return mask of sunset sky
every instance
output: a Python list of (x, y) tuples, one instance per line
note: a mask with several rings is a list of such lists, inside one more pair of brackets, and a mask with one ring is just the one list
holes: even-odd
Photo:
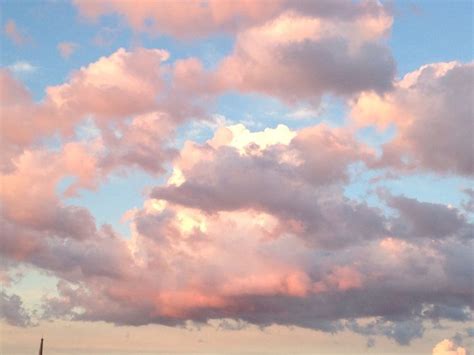
[(234, 0), (156, 1), (109, 0), (1, 0), (0, 131), (0, 203), (1, 354), (36, 354), (41, 336), (45, 337), (45, 354), (406, 354), (465, 355), (474, 352), (474, 232), (474, 167), (473, 108), (474, 94), (473, 1)]

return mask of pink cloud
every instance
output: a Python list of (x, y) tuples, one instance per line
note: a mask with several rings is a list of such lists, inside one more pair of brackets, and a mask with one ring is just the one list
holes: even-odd
[(164, 164), (172, 159), (176, 153), (175, 149), (167, 146), (174, 134), (176, 123), (167, 113), (161, 112), (152, 112), (134, 117), (129, 124), (123, 124), (120, 128), (113, 130), (103, 129), (101, 143), (104, 149), (100, 163), (101, 167), (106, 170), (125, 169), (123, 170), (132, 169), (138, 167), (152, 174), (160, 174), (165, 172)]
[(163, 86), (161, 63), (167, 59), (169, 55), (166, 51), (158, 50), (139, 49), (134, 52), (128, 52), (121, 48), (109, 57), (102, 57), (97, 61), (73, 73), (68, 83), (47, 88), (47, 102), (65, 114), (71, 114), (73, 119), (78, 119), (89, 112), (99, 118), (104, 117), (121, 117), (148, 111), (156, 107), (156, 97)]
[[(255, 92), (275, 96), (287, 102), (303, 100), (316, 101), (325, 93), (348, 96), (363, 90), (374, 90), (382, 93), (390, 88), (394, 70), (394, 63), (389, 51), (380, 40), (391, 25), (391, 17), (387, 14), (378, 14), (373, 18), (369, 16), (360, 19), (348, 18), (333, 20), (290, 12), (286, 12), (266, 23), (256, 27), (249, 28), (237, 34), (236, 44), (232, 53), (221, 62), (217, 74), (217, 80), (223, 88), (245, 92)], [(373, 22), (380, 24), (374, 27)]]
[[(300, 130), (295, 134), (280, 128), (268, 129), (263, 132), (253, 133), (234, 127), (232, 134), (253, 137), (254, 141), (248, 141), (247, 145), (240, 145), (246, 140), (234, 138), (223, 146), (217, 146), (218, 142), (226, 142), (220, 138), (210, 140), (207, 144), (199, 145), (190, 143), (185, 145), (175, 164), (177, 168), (169, 185), (155, 188), (152, 193), (153, 197), (195, 208), (199, 208), (212, 213), (220, 210), (229, 211), (253, 208), (265, 211), (287, 222), (287, 228), (309, 242), (326, 246), (336, 246), (345, 241), (346, 228), (351, 229), (354, 238), (371, 238), (384, 231), (383, 221), (363, 204), (346, 205), (344, 199), (330, 199), (325, 197), (325, 189), (334, 186), (333, 194), (341, 192), (336, 186), (347, 180), (347, 168), (351, 163), (371, 159), (371, 152), (355, 142), (349, 134), (343, 130), (327, 128), (324, 124)], [(316, 194), (315, 187), (320, 189)], [(278, 187), (286, 186), (285, 190)], [(217, 136), (222, 135), (222, 129)], [(346, 219), (345, 223), (338, 222)], [(372, 228), (366, 229), (369, 224)], [(238, 150), (232, 145), (237, 145)]]
[(262, 2), (248, 1), (238, 1), (226, 2), (212, 0), (205, 3), (201, 3), (197, 1), (187, 1), (186, 6), (186, 11), (183, 11), (182, 3), (177, 3), (173, 1), (163, 1), (159, 3), (148, 2), (138, 7), (126, 2), (120, 2), (108, 0), (94, 1), (79, 1), (74, 2), (83, 16), (93, 19), (109, 13), (116, 13), (122, 15), (131, 27), (140, 31), (157, 31), (184, 37), (203, 35), (216, 31), (232, 31), (242, 26), (266, 20), (275, 14), (280, 8), (281, 1)]
[(68, 58), (77, 50), (78, 46), (76, 43), (70, 42), (60, 42), (57, 47), (59, 52), (62, 57), (66, 59)]
[(140, 7), (132, 6), (128, 3), (105, 0), (95, 2), (77, 1), (76, 5), (84, 16), (93, 18), (110, 13), (121, 14), (134, 29), (169, 33), (185, 37), (207, 34), (227, 30), (236, 33), (236, 42), (232, 53), (220, 62), (216, 71), (206, 71), (197, 59), (178, 60), (174, 69), (178, 88), (212, 95), (224, 91), (255, 92), (275, 96), (286, 102), (305, 100), (315, 105), (323, 94), (328, 93), (345, 96), (350, 96), (366, 90), (373, 90), (381, 93), (390, 89), (395, 70), (393, 59), (383, 40), (391, 27), (392, 17), (388, 10), (377, 2), (362, 2), (340, 1), (321, 4), (304, 1), (211, 1), (204, 3), (193, 1), (187, 2), (187, 11), (182, 11), (182, 5), (169, 1), (154, 3), (150, 2)]
[(440, 342), (433, 348), (432, 355), (468, 355), (468, 353), (466, 349), (460, 346), (456, 346), (453, 341), (452, 341), (448, 339), (445, 339)]
[(345, 0), (335, 2), (325, 1), (320, 2), (279, 0), (273, 1), (251, 1), (247, 0), (233, 1), (225, 1), (211, 0), (204, 3), (197, 1), (186, 1), (186, 11), (183, 11), (182, 4), (169, 0), (158, 3), (149, 2), (139, 7), (133, 6), (129, 3), (110, 0), (90, 1), (75, 0), (75, 4), (84, 17), (94, 20), (104, 15), (115, 13), (123, 17), (134, 30), (156, 33), (164, 33), (180, 37), (188, 37), (203, 36), (218, 32), (237, 32), (253, 26), (257, 26), (273, 19), (283, 12), (290, 11), (302, 14), (308, 14), (315, 17), (339, 19), (357, 21), (364, 20), (368, 17), (374, 19), (369, 23), (372, 29), (380, 28), (380, 21), (386, 11), (377, 1), (368, 1), (357, 3)]
[(462, 129), (462, 127), (470, 127), (472, 123), (472, 107), (463, 103), (471, 101), (473, 93), (472, 85), (468, 85), (474, 74), (474, 63), (449, 62), (425, 65), (407, 75), (395, 85), (395, 90), (382, 96), (372, 93), (363, 93), (352, 105), (352, 117), (361, 126), (373, 125), (382, 130), (393, 124), (396, 129), (396, 137), (384, 145), (380, 166), (393, 166), (409, 170), (418, 169), (429, 170), (441, 173), (451, 173), (465, 175), (472, 175), (474, 167), (471, 157), (473, 136), (471, 129)]
[[(110, 153), (103, 165), (117, 165), (120, 159), (123, 163), (127, 160), (143, 161), (137, 164), (151, 172), (151, 164), (159, 170), (159, 162), (152, 163), (151, 155), (158, 150), (158, 142), (164, 143), (164, 139), (154, 142), (150, 136), (152, 131), (164, 138), (169, 137), (176, 125), (187, 118), (200, 115), (203, 111), (197, 104), (185, 99), (189, 92), (181, 88), (179, 70), (177, 70), (176, 85), (172, 86), (164, 82), (163, 75), (168, 69), (162, 64), (168, 57), (168, 52), (161, 50), (151, 50), (139, 48), (133, 52), (128, 52), (122, 49), (72, 73), (68, 81), (60, 85), (47, 87), (45, 97), (40, 103), (33, 102), (30, 93), (8, 70), (3, 69), (0, 74), (0, 83), (2, 87), (2, 101), (0, 107), (3, 119), (2, 144), (5, 154), (2, 154), (2, 169), (12, 168), (12, 159), (24, 149), (30, 147), (41, 139), (57, 133), (68, 139), (74, 136), (76, 129), (90, 118), (102, 136), (102, 144), (110, 144), (109, 151), (116, 150), (115, 157), (119, 154), (117, 147), (119, 140), (122, 152), (128, 148), (128, 158), (112, 158)], [(113, 138), (110, 125), (114, 121), (115, 131), (129, 132), (121, 139)], [(138, 114), (149, 115), (148, 119), (136, 117), (130, 126), (125, 120)], [(164, 118), (157, 119), (150, 118), (157, 112)], [(164, 147), (159, 154), (166, 155)], [(125, 145), (126, 140), (132, 141)]]
[(325, 292), (334, 289), (344, 291), (352, 289), (361, 288), (362, 286), (362, 275), (355, 269), (348, 266), (336, 266), (331, 272), (325, 279), (314, 284), (314, 292)]
[(4, 28), (4, 32), (7, 37), (17, 45), (23, 45), (29, 42), (30, 41), (29, 37), (24, 34), (18, 27), (15, 21), (11, 19), (9, 19), (5, 24)]
[[(346, 328), (366, 334), (373, 332), (407, 343), (423, 333), (420, 319), (463, 318), (471, 296), (468, 282), (470, 263), (469, 248), (464, 244), (473, 242), (460, 233), (466, 221), (454, 218), (453, 223), (462, 226), (439, 232), (448, 233), (435, 242), (416, 234), (404, 235), (408, 225), (425, 230), (424, 216), (441, 208), (414, 201), (396, 206), (411, 215), (401, 213), (399, 218), (387, 218), (377, 209), (344, 198), (341, 194), (347, 164), (364, 158), (364, 147), (346, 149), (355, 144), (346, 131), (319, 126), (294, 131), (281, 127), (252, 133), (239, 125), (219, 129), (207, 143), (187, 142), (174, 161), (174, 174), (161, 190), (190, 187), (180, 200), (174, 194), (162, 195), (156, 188), (143, 207), (126, 213), (132, 233), (129, 239), (119, 237), (110, 226), (97, 227), (91, 215), (83, 208), (64, 205), (57, 196), (56, 187), (62, 176), (76, 176), (78, 187), (93, 187), (104, 168), (96, 153), (104, 149), (99, 135), (96, 147), (90, 142), (69, 142), (59, 152), (27, 151), (16, 161), (15, 170), (3, 176), (6, 188), (1, 197), (6, 208), (3, 216), (2, 255), (9, 259), (28, 263), (56, 274), (61, 280), (57, 297), (45, 299), (45, 317), (109, 322), (133, 325), (156, 323), (175, 325), (191, 320), (204, 323), (211, 319), (232, 318), (263, 326), (273, 324), (294, 325), (334, 332)], [(135, 117), (125, 129), (112, 153), (116, 165), (141, 143), (152, 146), (157, 131), (166, 130), (166, 116), (154, 114)], [(346, 319), (377, 317), (377, 323), (368, 330)], [(333, 160), (341, 166), (336, 170), (324, 168)], [(316, 163), (311, 152), (321, 152)], [(400, 325), (392, 320), (393, 314), (400, 318)], [(394, 258), (386, 255), (394, 252), (401, 254)], [(456, 255), (456, 264), (452, 264), (450, 255)], [(205, 190), (208, 180), (214, 189)], [(113, 148), (115, 143), (107, 142), (106, 146)], [(452, 312), (450, 304), (459, 304)], [(400, 326), (408, 331), (396, 332)]]
[[(0, 72), (3, 145), (7, 162), (2, 167), (1, 253), (8, 261), (33, 265), (60, 278), (57, 297), (45, 298), (45, 317), (108, 322), (131, 325), (156, 323), (174, 325), (228, 318), (263, 326), (274, 324), (293, 325), (333, 332), (348, 329), (367, 335), (386, 335), (405, 345), (423, 333), (423, 322), (444, 319), (464, 321), (470, 318), (472, 306), (471, 274), (472, 224), (461, 210), (402, 196), (379, 196), (382, 209), (345, 196), (352, 166), (387, 166), (388, 157), (401, 166), (401, 156), (408, 154), (419, 166), (437, 171), (471, 172), (465, 160), (468, 133), (446, 138), (440, 132), (455, 131), (444, 118), (452, 114), (452, 124), (465, 127), (467, 94), (473, 91), (461, 83), (473, 72), (470, 64), (449, 63), (424, 66), (393, 85), (394, 64), (383, 40), (393, 21), (387, 10), (376, 2), (254, 2), (189, 2), (189, 11), (178, 11), (175, 2), (147, 3), (141, 8), (122, 1), (76, 2), (84, 15), (92, 17), (112, 12), (121, 14), (135, 29), (191, 36), (190, 28), (202, 23), (200, 36), (222, 30), (238, 33), (233, 51), (212, 72), (196, 58), (180, 59), (167, 65), (168, 51), (153, 49), (119, 50), (73, 72), (65, 83), (47, 88), (44, 100), (35, 103), (27, 89), (6, 70)], [(172, 144), (178, 125), (188, 120), (205, 118), (213, 99), (220, 93), (234, 90), (267, 94), (291, 103), (305, 99), (313, 104), (328, 93), (349, 97), (364, 92), (354, 101), (352, 115), (358, 125), (397, 126), (397, 138), (386, 146), (380, 163), (374, 151), (356, 139), (353, 128), (332, 128), (323, 123), (296, 130), (283, 125), (254, 132), (241, 125), (220, 127), (207, 142), (186, 141), (179, 151)], [(139, 168), (155, 176), (166, 173), (168, 162), (172, 173), (167, 182), (151, 189), (143, 207), (127, 211), (124, 217), (131, 227), (131, 238), (122, 238), (108, 225), (99, 226), (87, 208), (68, 205), (58, 190), (67, 176), (74, 179), (64, 191), (65, 196), (79, 195), (82, 189), (94, 189), (110, 175)], [(63, 144), (55, 150), (36, 146), (40, 140), (58, 133)], [(17, 298), (13, 298), (12, 313), (22, 316)], [(361, 319), (373, 318), (366, 328), (357, 322)], [(83, 137), (84, 128), (89, 128), (91, 136)], [(385, 213), (383, 208), (391, 208), (396, 214)], [(426, 132), (439, 139), (430, 141)], [(63, 55), (71, 55), (66, 45)]]
[(3, 217), (9, 221), (38, 231), (54, 230), (58, 233), (62, 233), (79, 238), (86, 238), (96, 229), (91, 215), (82, 210), (62, 205), (56, 193), (56, 186), (62, 178), (71, 175), (79, 177), (76, 184), (86, 186), (92, 186), (95, 172), (94, 167), (96, 163), (91, 156), (86, 153), (86, 149), (73, 143), (65, 145), (63, 152), (57, 153), (42, 151), (26, 151), (15, 160), (15, 170), (6, 173), (1, 175), (3, 189), (0, 193), (0, 199), (4, 206)]

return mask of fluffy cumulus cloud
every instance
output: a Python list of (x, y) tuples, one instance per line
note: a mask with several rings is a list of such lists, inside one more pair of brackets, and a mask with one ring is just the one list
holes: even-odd
[(272, 1), (266, 0), (257, 2), (248, 0), (238, 1), (227, 1), (209, 0), (204, 2), (186, 1), (187, 11), (182, 11), (181, 5), (171, 0), (163, 1), (159, 3), (148, 2), (142, 6), (138, 7), (126, 2), (122, 2), (111, 0), (90, 1), (86, 0), (75, 0), (74, 2), (83, 17), (91, 19), (96, 19), (101, 16), (113, 13), (120, 15), (137, 31), (144, 31), (164, 33), (180, 37), (188, 37), (203, 36), (224, 31), (232, 33), (246, 28), (264, 23), (287, 11), (309, 14), (316, 17), (339, 19), (349, 19), (356, 20), (369, 16), (376, 18), (386, 15), (384, 9), (375, 1), (353, 2), (349, 0), (342, 0), (334, 2), (325, 0), (316, 2), (304, 0), (296, 1), (280, 0)]
[[(151, 195), (155, 198), (167, 200), (211, 212), (222, 210), (231, 211), (248, 208), (261, 209), (287, 221), (291, 229), (308, 239), (309, 243), (332, 245), (343, 243), (348, 236), (348, 228), (353, 228), (353, 238), (369, 238), (375, 233), (383, 231), (383, 225), (365, 205), (347, 202), (342, 195), (337, 199), (337, 192), (331, 189), (335, 182), (347, 180), (346, 168), (352, 162), (370, 157), (370, 152), (357, 144), (345, 133), (322, 126), (317, 126), (304, 129), (297, 134), (286, 129), (267, 130), (264, 138), (256, 133), (254, 141), (239, 137), (234, 140), (232, 131), (251, 136), (249, 132), (235, 127), (220, 129), (213, 140), (203, 146), (187, 143), (181, 153), (173, 179), (176, 178), (177, 185), (156, 188)], [(336, 228), (338, 219), (347, 219), (347, 223)], [(370, 231), (361, 230), (370, 222), (374, 222)], [(279, 139), (287, 140), (288, 144), (280, 144)], [(317, 157), (311, 153), (318, 150)]]
[(432, 354), (435, 355), (468, 355), (468, 354), (467, 350), (460, 346), (456, 346), (453, 341), (452, 341), (448, 339), (444, 339), (444, 340), (438, 343), (433, 349)]
[[(74, 1), (81, 14), (92, 19), (116, 12), (136, 30), (190, 38), (224, 32), (236, 38), (231, 51), (211, 69), (196, 57), (172, 59), (166, 49), (120, 49), (72, 72), (64, 83), (46, 87), (44, 97), (38, 102), (10, 68), (0, 69), (1, 149), (1, 255), (7, 267), (26, 264), (58, 277), (57, 296), (44, 296), (41, 317), (106, 322), (125, 325), (164, 324), (172, 326), (221, 320), (221, 328), (241, 328), (249, 324), (298, 326), (332, 333), (348, 330), (368, 337), (371, 346), (377, 336), (389, 337), (403, 346), (422, 336), (430, 323), (439, 326), (442, 321), (472, 322), (472, 251), (473, 245), (472, 190), (464, 189), (466, 199), (454, 207), (381, 188), (366, 201), (349, 197), (348, 191), (362, 174), (379, 174), (381, 169), (472, 176), (472, 130), (466, 128), (472, 125), (472, 63), (438, 63), (426, 65), (395, 82), (395, 64), (384, 40), (392, 25), (392, 15), (382, 4), (372, 1), (190, 1), (186, 12), (175, 1), (147, 2), (138, 7), (127, 1), (95, 1)], [(269, 95), (289, 104), (302, 101), (310, 112), (325, 94), (347, 98), (351, 115), (339, 128), (322, 123), (292, 129), (281, 123), (253, 132), (240, 123), (218, 126), (208, 139), (176, 140), (185, 123), (210, 118), (219, 95), (231, 91)], [(68, 204), (66, 198), (99, 188), (113, 174), (125, 174), (137, 168), (161, 179), (147, 191), (143, 205), (126, 211), (123, 218), (130, 228), (129, 236), (121, 236), (110, 224), (98, 225), (88, 208)], [(26, 326), (34, 323), (18, 296), (9, 291), (1, 293), (2, 315), (12, 325)], [(368, 126), (384, 130), (394, 125), (396, 134), (378, 150), (359, 138), (360, 128)], [(434, 347), (433, 354), (465, 354), (465, 350), (446, 339)], [(73, 54), (73, 43), (61, 43), (57, 49), (64, 58)], [(14, 41), (17, 28), (10, 24), (8, 30)]]
[(361, 126), (374, 125), (381, 129), (394, 125), (396, 129), (396, 138), (384, 145), (380, 165), (385, 166), (394, 166), (404, 169), (426, 169), (441, 173), (448, 173), (472, 176), (473, 172), (472, 146), (473, 136), (472, 129), (473, 107), (469, 104), (474, 94), (472, 83), (474, 79), (474, 63), (449, 62), (425, 65), (413, 72), (407, 74), (404, 78), (397, 82), (393, 91), (382, 96), (373, 93), (363, 94), (356, 100), (352, 108), (352, 116)]
[(400, 214), (400, 225), (396, 224), (394, 227), (400, 236), (405, 235), (409, 237), (417, 236), (415, 237), (440, 238), (451, 235), (456, 235), (462, 238), (470, 239), (474, 237), (472, 227), (467, 221), (467, 216), (456, 209), (451, 208), (440, 204), (420, 202), (415, 199), (401, 196), (392, 197), (388, 197), (388, 204)]
[(64, 115), (80, 117), (86, 114), (92, 114), (98, 117), (121, 117), (148, 111), (156, 107), (156, 98), (163, 85), (161, 63), (169, 58), (169, 53), (163, 50), (151, 49), (139, 49), (133, 52), (128, 52), (123, 49), (119, 49), (109, 57), (104, 57), (93, 63), (73, 73), (67, 83), (47, 88), (47, 97), (50, 103), (60, 110)]
[[(199, 88), (187, 87), (187, 73), (190, 69), (187, 61), (177, 61), (174, 66), (163, 65), (170, 55), (166, 50), (137, 48), (134, 52), (121, 49), (71, 73), (68, 81), (59, 85), (47, 87), (43, 101), (34, 102), (29, 91), (8, 69), (1, 69), (0, 74), (1, 100), (0, 109), (2, 117), (1, 144), (4, 152), (1, 157), (1, 168), (5, 170), (12, 169), (13, 161), (26, 149), (30, 149), (43, 139), (59, 134), (68, 141), (77, 133), (77, 129), (92, 122), (93, 130), (98, 131), (102, 140), (94, 145), (102, 144), (105, 151), (101, 156), (104, 166), (121, 165), (125, 161), (148, 171), (159, 172), (163, 162), (160, 157), (166, 158), (170, 153), (161, 143), (165, 143), (173, 134), (176, 125), (192, 117), (202, 117), (205, 111), (202, 107), (206, 94), (198, 95)], [(195, 93), (194, 99), (188, 99), (189, 93)], [(165, 76), (171, 76), (174, 80), (165, 80)]]
[(232, 90), (261, 93), (276, 96), (287, 102), (306, 100), (315, 103), (326, 93), (347, 96), (366, 90), (382, 93), (390, 89), (395, 70), (394, 62), (389, 50), (384, 43), (384, 38), (391, 28), (392, 18), (388, 10), (378, 3), (370, 1), (366, 2), (338, 1), (334, 2), (286, 1), (226, 1), (188, 2), (187, 11), (180, 11), (180, 4), (170, 1), (156, 3), (150, 2), (137, 8), (130, 3), (104, 0), (100, 1), (77, 1), (76, 5), (85, 16), (94, 17), (112, 12), (123, 15), (134, 28), (169, 33), (186, 37), (225, 30), (236, 31), (235, 46), (231, 54), (221, 62), (216, 72), (207, 73), (215, 90)]
[(8, 323), (15, 326), (23, 327), (27, 326), (32, 325), (31, 317), (25, 309), (24, 310), (22, 299), (17, 295), (8, 295), (2, 290), (0, 293), (0, 318), (4, 319)]
[[(463, 321), (469, 320), (472, 303), (469, 279), (471, 272), (469, 250), (473, 241), (463, 233), (468, 223), (458, 210), (453, 211), (449, 228), (425, 227), (426, 219), (433, 212), (450, 215), (441, 205), (429, 205), (402, 197), (384, 197), (392, 207), (401, 210), (398, 217), (386, 216), (382, 210), (343, 197), (341, 189), (349, 178), (347, 170), (352, 162), (372, 160), (372, 152), (354, 141), (345, 131), (320, 125), (295, 131), (283, 126), (252, 133), (240, 124), (221, 128), (205, 143), (187, 142), (173, 161), (173, 172), (166, 184), (154, 189), (142, 208), (131, 210), (124, 215), (132, 227), (131, 239), (122, 239), (108, 226), (97, 228), (86, 212), (54, 202), (62, 213), (76, 213), (74, 220), (40, 215), (34, 209), (24, 215), (6, 214), (12, 237), (6, 255), (56, 273), (62, 280), (58, 286), (59, 297), (45, 298), (43, 318), (70, 317), (78, 320), (103, 321), (134, 325), (156, 323), (171, 325), (183, 324), (190, 320), (205, 323), (212, 319), (234, 319), (240, 322), (266, 326), (272, 324), (293, 325), (333, 332), (348, 329), (366, 336), (383, 335), (405, 344), (424, 333), (423, 321), (449, 319)], [(437, 234), (435, 239), (426, 238), (422, 232)], [(48, 184), (54, 185), (52, 177), (44, 177)], [(361, 318), (372, 319), (370, 323), (359, 323)], [(34, 166), (26, 169), (34, 175)]]
[(33, 101), (30, 94), (26, 88), (12, 76), (8, 70), (2, 69), (0, 76), (2, 102), (0, 107), (2, 116), (2, 142), (8, 154), (1, 156), (8, 161), (17, 153), (44, 137), (59, 132), (70, 136), (74, 132), (74, 128), (89, 115), (93, 116), (98, 124), (102, 126), (106, 125), (108, 119), (124, 119), (131, 115), (138, 114), (156, 109), (156, 98), (162, 85), (160, 64), (168, 55), (166, 51), (140, 49), (135, 52), (130, 52), (120, 49), (109, 57), (103, 57), (96, 62), (73, 73), (68, 82), (61, 85), (48, 87), (45, 98), (39, 104)]
[(259, 26), (250, 28), (238, 33), (234, 50), (221, 64), (218, 73), (218, 81), (223, 87), (244, 92), (256, 92), (276, 96), (287, 102), (306, 100), (315, 102), (325, 93), (347, 96), (365, 90), (372, 90), (382, 93), (390, 89), (395, 66), (389, 50), (383, 44), (383, 37), (391, 25), (391, 17), (381, 11), (374, 18), (372, 14), (356, 19), (352, 18), (328, 19), (292, 12), (286, 12), (272, 20)]

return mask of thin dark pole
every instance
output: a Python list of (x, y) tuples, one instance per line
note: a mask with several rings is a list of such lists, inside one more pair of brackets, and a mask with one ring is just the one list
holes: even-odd
[(43, 355), (43, 338), (41, 338), (40, 348), (39, 351), (39, 355)]

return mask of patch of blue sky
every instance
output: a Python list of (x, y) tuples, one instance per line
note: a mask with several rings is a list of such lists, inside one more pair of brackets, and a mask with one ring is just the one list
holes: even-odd
[(372, 126), (365, 127), (357, 130), (356, 136), (357, 140), (366, 144), (370, 146), (375, 149), (378, 154), (381, 154), (381, 149), (382, 145), (386, 143), (391, 141), (396, 135), (396, 128), (394, 125), (390, 125), (390, 126), (383, 130), (378, 130), (376, 127)]
[(205, 69), (210, 70), (215, 69), (222, 59), (232, 51), (234, 41), (229, 35), (214, 35), (209, 37), (190, 40), (191, 39), (178, 39), (163, 35), (157, 35), (142, 33), (138, 41), (144, 48), (155, 48), (164, 49), (170, 52), (170, 62), (180, 59), (195, 58), (200, 59)]
[[(44, 96), (45, 86), (61, 84), (66, 80), (71, 71), (86, 65), (102, 56), (112, 53), (115, 48), (107, 48), (94, 45), (93, 40), (99, 30), (99, 26), (80, 26), (84, 23), (79, 18), (73, 6), (66, 2), (51, 2), (35, 1), (29, 2), (27, 7), (23, 2), (8, 1), (2, 4), (2, 21), (13, 20), (21, 32), (30, 38), (29, 43), (19, 46), (7, 40), (2, 39), (2, 65), (7, 66), (19, 61), (26, 61), (36, 67), (35, 72), (20, 77), (30, 89), (35, 100), (40, 101)], [(77, 44), (76, 51), (67, 59), (61, 57), (57, 47), (60, 42), (72, 42)], [(120, 36), (118, 46), (125, 45), (130, 34)], [(112, 26), (116, 24), (105, 24)], [(129, 32), (127, 29), (122, 32)]]
[(411, 198), (415, 198), (420, 201), (425, 202), (441, 204), (458, 208), (462, 208), (462, 205), (466, 197), (462, 190), (472, 187), (472, 180), (463, 177), (449, 176), (440, 176), (435, 174), (423, 173), (407, 175), (387, 175), (387, 170), (367, 170), (356, 164), (350, 168), (351, 179), (351, 183), (345, 186), (344, 191), (344, 195), (349, 198), (360, 201), (365, 201), (368, 205), (384, 208), (384, 203), (380, 199), (377, 193), (384, 191), (396, 196), (402, 195)]
[(473, 0), (456, 0), (452, 1), (440, 0), (417, 0), (415, 1), (401, 1), (393, 3), (395, 16), (392, 31), (389, 40), (389, 45), (396, 60), (398, 69), (398, 75), (401, 76), (425, 64), (439, 62), (457, 60), (463, 62), (472, 61), (474, 53), (473, 49), (474, 43), (473, 39), (474, 5)]
[(10, 287), (4, 284), (4, 289), (7, 294), (12, 293), (21, 295), (23, 306), (27, 309), (31, 311), (39, 309), (45, 295), (52, 296), (56, 296), (58, 295), (56, 286), (58, 281), (58, 278), (34, 267), (26, 267), (22, 266), (22, 267), (11, 269), (10, 274), (19, 273), (20, 277), (16, 278), (13, 285), (11, 287), (12, 291), (10, 293)]
[[(23, 2), (7, 1), (2, 3), (2, 22), (13, 20), (22, 34), (28, 38), (28, 43), (19, 46), (6, 38), (3, 32), (1, 44), (2, 48), (1, 61), (2, 66), (11, 66), (17, 63), (28, 63), (33, 70), (17, 71), (15, 75), (27, 85), (36, 101), (40, 101), (44, 96), (44, 91), (47, 86), (60, 84), (66, 81), (71, 72), (98, 60), (101, 56), (108, 56), (120, 48), (130, 49), (138, 46), (165, 49), (171, 53), (170, 62), (179, 59), (194, 57), (200, 58), (206, 68), (211, 69), (227, 54), (232, 50), (233, 40), (230, 36), (220, 35), (195, 41), (187, 40), (175, 40), (168, 36), (139, 33), (134, 33), (119, 16), (115, 15), (104, 16), (97, 20), (93, 21), (81, 18), (76, 9), (71, 3), (62, 1), (55, 2), (35, 1), (29, 2), (27, 7)], [(76, 45), (74, 53), (68, 58), (62, 58), (57, 47), (60, 42), (70, 42)]]
[(342, 99), (328, 95), (322, 98), (320, 102), (316, 103), (305, 102), (290, 104), (285, 103), (275, 98), (261, 94), (249, 93), (228, 92), (218, 98), (215, 113), (224, 117), (230, 122), (239, 122), (243, 124), (248, 128), (252, 130), (259, 130), (269, 127), (273, 127), (280, 123), (287, 125), (291, 129), (298, 129), (323, 122), (327, 123), (331, 126), (339, 126), (343, 125), (347, 116), (347, 106)]
[(388, 179), (379, 183), (389, 189), (394, 195), (404, 195), (408, 197), (416, 198), (420, 201), (434, 203), (438, 203), (455, 207), (460, 208), (461, 204), (465, 197), (463, 190), (472, 186), (472, 180), (467, 178), (452, 176), (441, 176), (434, 174), (415, 174), (404, 176), (398, 179)]
[[(151, 187), (162, 184), (166, 181), (167, 176), (156, 177), (139, 170), (132, 170), (122, 174), (113, 174), (95, 190), (90, 190), (80, 189), (78, 196), (68, 198), (64, 201), (69, 205), (81, 206), (87, 208), (96, 219), (96, 225), (108, 224), (112, 225), (119, 234), (126, 237), (130, 235), (129, 227), (127, 223), (123, 223), (122, 218), (125, 212), (134, 208), (141, 208), (149, 190)], [(68, 177), (62, 180), (57, 189), (60, 194), (74, 181), (72, 178)]]

